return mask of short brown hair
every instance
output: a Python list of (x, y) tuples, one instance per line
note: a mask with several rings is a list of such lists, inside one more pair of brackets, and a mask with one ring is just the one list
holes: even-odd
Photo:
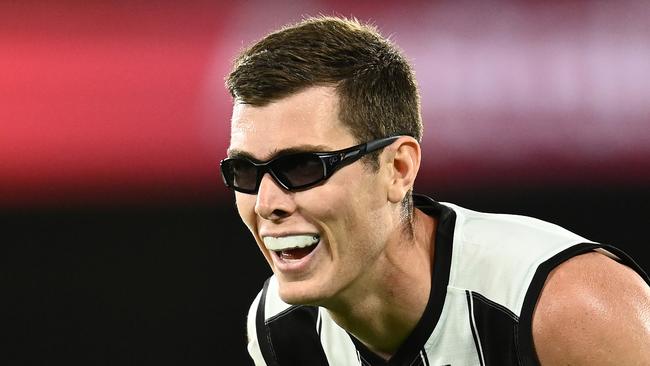
[(379, 34), (375, 27), (367, 24), (361, 24), (358, 20), (332, 17), (316, 17), (307, 19), (269, 34), (242, 52), (234, 61), (234, 68), (227, 78), (226, 85), (231, 94), (238, 102), (262, 106), (315, 85), (334, 85), (340, 97), (340, 120), (349, 127), (352, 134), (360, 142), (395, 135), (409, 135), (420, 141), (422, 133), (419, 94), (411, 66), (395, 45)]
[[(236, 102), (260, 106), (273, 102), (312, 86), (321, 85), (333, 85), (339, 96), (339, 118), (360, 143), (383, 137), (398, 135), (409, 135), (421, 142), (422, 128), (419, 93), (412, 68), (398, 48), (386, 38), (380, 35), (374, 26), (362, 24), (356, 19), (323, 16), (309, 18), (271, 33), (244, 50), (235, 60), (233, 69), (226, 79), (226, 86)], [(413, 209), (409, 193), (405, 199), (405, 208), (410, 218)], [(376, 170), (378, 166), (378, 153), (370, 156), (368, 161)]]

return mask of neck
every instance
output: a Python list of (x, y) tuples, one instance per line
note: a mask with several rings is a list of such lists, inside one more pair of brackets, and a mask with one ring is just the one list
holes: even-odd
[(399, 229), (387, 244), (383, 254), (368, 270), (368, 275), (363, 284), (358, 284), (349, 289), (333, 303), (325, 306), (336, 323), (354, 336), (376, 354), (386, 359), (391, 357), (414, 329), (425, 310), (428, 300), (431, 287), (431, 279), (436, 221), (419, 210), (415, 210), (414, 235), (407, 239)]

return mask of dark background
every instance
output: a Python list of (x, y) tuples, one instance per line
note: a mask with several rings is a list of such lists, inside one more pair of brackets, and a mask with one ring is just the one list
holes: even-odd
[[(60, 209), (3, 214), (0, 218), (3, 223), (2, 269), (3, 287), (2, 313), (9, 323), (3, 322), (0, 332), (6, 336), (1, 357), (10, 359), (7, 365), (81, 364), (88, 365), (246, 365), (248, 361), (245, 351), (245, 311), (270, 271), (231, 205), (216, 203), (208, 205), (141, 207), (117, 207), (109, 209)], [(646, 189), (622, 189), (618, 187), (543, 190), (488, 190), (473, 194), (462, 193), (432, 194), (438, 197), (480, 210), (526, 214), (559, 223), (590, 239), (617, 245), (633, 256), (646, 271), (650, 268), (645, 231), (649, 225), (650, 195)]]
[(228, 148), (230, 101), (222, 82), (238, 49), (280, 25), (309, 15), (338, 14), (370, 21), (399, 44), (413, 63), (421, 87), (424, 123), (423, 163), (415, 191), (476, 210), (527, 215), (557, 223), (591, 240), (616, 245), (633, 256), (646, 271), (650, 268), (645, 231), (650, 225), (650, 41), (650, 5), (641, 1), (517, 1), (466, 2), (462, 1), (343, 2), (334, 0), (297, 2), (131, 1), (43, 1), (0, 2), (0, 365), (246, 365), (245, 313), (270, 271), (234, 208), (232, 193), (223, 188), (216, 165)]

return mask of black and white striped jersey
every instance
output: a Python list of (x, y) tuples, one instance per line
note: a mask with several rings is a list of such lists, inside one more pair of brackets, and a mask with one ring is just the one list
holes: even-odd
[(279, 299), (277, 282), (273, 276), (266, 281), (263, 288), (254, 300), (248, 314), (247, 328), (249, 340), (248, 351), (256, 365), (281, 366), (368, 366), (389, 365), (394, 366), (539, 365), (534, 352), (531, 327), (533, 310), (547, 275), (556, 266), (569, 258), (590, 251), (599, 251), (632, 267), (649, 283), (648, 277), (637, 264), (624, 253), (614, 247), (595, 243), (553, 224), (529, 217), (513, 215), (480, 213), (447, 203), (439, 203), (425, 196), (414, 195), (415, 206), (427, 214), (438, 218), (432, 286), (425, 312), (411, 334), (388, 362), (374, 354), (332, 320), (326, 309), (312, 306), (292, 306)]

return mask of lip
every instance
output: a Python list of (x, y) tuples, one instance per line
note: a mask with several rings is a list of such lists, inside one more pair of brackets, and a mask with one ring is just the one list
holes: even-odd
[(319, 235), (319, 233), (315, 231), (311, 232), (307, 231), (293, 232), (280, 232), (276, 233), (268, 232), (261, 232), (260, 230), (259, 235), (262, 240), (265, 237), (276, 237), (274, 238), (290, 236), (303, 235)]

